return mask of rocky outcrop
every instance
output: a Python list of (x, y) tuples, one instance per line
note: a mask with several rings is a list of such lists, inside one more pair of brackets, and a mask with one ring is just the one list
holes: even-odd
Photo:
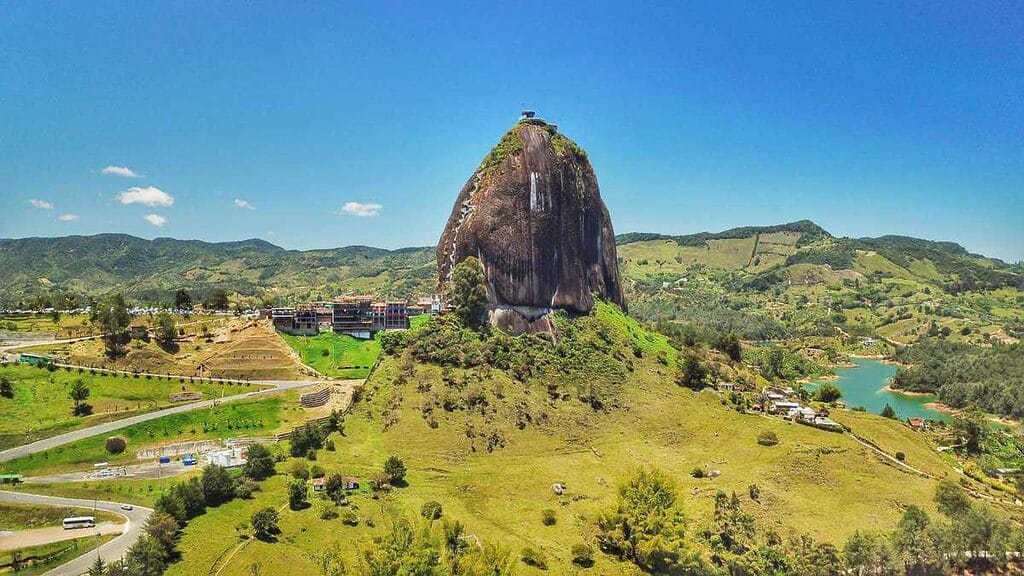
[(455, 265), (470, 255), (478, 258), (484, 267), (490, 304), (489, 321), (513, 333), (551, 330), (548, 313), (555, 308), (583, 314), (594, 306), (594, 293), (625, 308), (615, 246), (615, 238), (608, 212), (600, 196), (597, 179), (584, 151), (549, 124), (535, 118), (525, 118), (505, 134), (462, 188), (436, 250), (441, 285), (447, 281)]

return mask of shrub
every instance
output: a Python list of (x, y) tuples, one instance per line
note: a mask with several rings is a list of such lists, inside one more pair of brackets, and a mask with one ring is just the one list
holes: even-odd
[(349, 526), (357, 526), (359, 523), (359, 518), (355, 511), (350, 509), (345, 511), (342, 515), (342, 522)]
[(396, 456), (392, 455), (386, 461), (383, 467), (383, 471), (387, 478), (389, 484), (395, 485), (402, 483), (407, 471), (403, 461)]
[(588, 567), (592, 566), (594, 562), (593, 557), (593, 551), (592, 547), (584, 543), (578, 543), (573, 545), (571, 550), (572, 558), (572, 562), (577, 565), (583, 567)]
[(897, 452), (895, 453), (895, 457), (898, 461), (903, 462), (905, 462), (906, 458), (906, 457), (905, 453), (901, 452)]
[(443, 512), (441, 504), (435, 501), (428, 501), (421, 506), (421, 515), (428, 520), (435, 520), (440, 518)]
[(251, 499), (253, 494), (254, 493), (259, 491), (260, 487), (258, 483), (249, 478), (241, 478), (235, 488), (235, 497), (243, 499)]
[(321, 502), (317, 508), (318, 518), (325, 520), (331, 520), (337, 518), (339, 515), (334, 505), (329, 502)]
[(105, 446), (108, 453), (113, 454), (119, 454), (123, 453), (127, 445), (126, 439), (120, 436), (114, 436), (106, 439)]
[(698, 479), (703, 478), (707, 475), (704, 469), (700, 467), (696, 467), (691, 471), (691, 476)]
[(543, 525), (547, 526), (551, 526), (556, 524), (557, 520), (555, 511), (552, 509), (548, 508), (541, 511), (541, 521)]
[(289, 466), (289, 473), (297, 479), (308, 480), (310, 476), (310, 472), (308, 466), (304, 460), (293, 460)]
[(325, 470), (319, 465), (314, 465), (309, 468), (309, 474), (311, 478), (321, 478), (325, 476)]
[(530, 547), (524, 547), (520, 552), (520, 557), (523, 563), (541, 569), (546, 569), (546, 561), (543, 555), (539, 552)]
[(772, 431), (763, 431), (758, 437), (757, 441), (759, 445), (766, 446), (774, 446), (778, 444), (779, 440), (776, 434)]
[(751, 484), (748, 488), (748, 494), (751, 499), (758, 502), (760, 495), (760, 487), (756, 484)]

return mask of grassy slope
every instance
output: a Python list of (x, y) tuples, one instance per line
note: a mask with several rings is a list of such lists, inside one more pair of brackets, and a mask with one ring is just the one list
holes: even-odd
[(280, 333), (281, 338), (301, 357), (303, 364), (311, 367), (328, 377), (347, 378), (365, 378), (380, 354), (380, 344), (377, 338), (365, 340), (331, 332), (325, 332), (315, 336), (296, 336)]
[(147, 446), (196, 440), (245, 436), (259, 436), (283, 431), (301, 422), (304, 418), (304, 412), (297, 404), (298, 392), (287, 392), (272, 398), (229, 403), (213, 408), (177, 414), (130, 426), (115, 433), (128, 439), (128, 448), (124, 454), (116, 456), (107, 453), (105, 446), (106, 436), (96, 436), (1, 464), (0, 469), (11, 472), (39, 475), (69, 471), (97, 462), (106, 461), (113, 465), (135, 463), (135, 450)]
[[(169, 393), (185, 391), (200, 391), (207, 398), (218, 396), (223, 392), (228, 395), (254, 389), (238, 385), (227, 385), (162, 379), (128, 378), (60, 370), (52, 372), (24, 365), (2, 365), (0, 375), (11, 379), (15, 393), (12, 399), (0, 398), (0, 412), (4, 416), (0, 421), (0, 449), (88, 426), (170, 406)], [(71, 413), (73, 404), (67, 395), (72, 383), (79, 379), (89, 386), (90, 392), (87, 402), (93, 406), (93, 416), (75, 418)]]
[[(74, 364), (102, 367), (113, 369), (190, 376), (198, 376), (199, 365), (207, 367), (203, 375), (207, 377), (274, 380), (293, 380), (307, 377), (290, 351), (267, 325), (234, 319), (229, 321), (222, 319), (215, 321), (206, 321), (188, 325), (185, 337), (169, 351), (152, 340), (133, 339), (128, 345), (124, 356), (112, 361), (105, 354), (104, 344), (99, 340), (40, 346), (23, 350), (53, 354)], [(209, 329), (209, 338), (204, 338), (200, 332), (203, 325)]]
[[(491, 405), (526, 404), (539, 422), (507, 434), (507, 446), (488, 453), (477, 438), (475, 453), (465, 432), (468, 421), (478, 428), (505, 425), (501, 408), (487, 419), (472, 410), (439, 413), (437, 428), (431, 428), (418, 410), (426, 396), (416, 388), (444, 389), (440, 368), (420, 365), (405, 385), (394, 386), (400, 362), (387, 357), (368, 385), (366, 396), (347, 420), (346, 437), (336, 438), (337, 452), (321, 451), (317, 463), (332, 473), (352, 474), (365, 478), (377, 471), (388, 454), (399, 454), (409, 467), (408, 486), (378, 502), (362, 496), (352, 499), (361, 516), (374, 518), (378, 527), (383, 517), (394, 512), (415, 515), (424, 501), (441, 501), (447, 516), (465, 521), (468, 533), (515, 551), (527, 544), (546, 552), (553, 573), (569, 572), (569, 549), (577, 541), (591, 541), (594, 516), (612, 504), (615, 486), (638, 467), (654, 464), (677, 480), (693, 530), (708, 518), (716, 489), (745, 493), (753, 482), (761, 487), (761, 503), (743, 502), (763, 527), (809, 534), (838, 543), (855, 530), (890, 526), (909, 503), (932, 510), (933, 482), (883, 464), (875, 454), (849, 437), (758, 416), (740, 414), (722, 405), (716, 393), (685, 390), (670, 383), (671, 370), (653, 359), (665, 343), (621, 316), (609, 327), (644, 343), (644, 356), (622, 384), (621, 408), (599, 414), (576, 400), (550, 400), (541, 386), (516, 383), (497, 370), (484, 377), (484, 388), (502, 391), (503, 399), (490, 395)], [(344, 542), (370, 534), (370, 529), (344, 527), (339, 520), (321, 521), (311, 510), (284, 513), (282, 542), (271, 545), (256, 543), (243, 548), (221, 574), (242, 576), (255, 561), (269, 573), (316, 574), (306, 555), (341, 537)], [(234, 535), (212, 527), (233, 525), (263, 505), (284, 503), (284, 481), (274, 480), (253, 502), (237, 502), (207, 514), (185, 530), (181, 546), (185, 556), (170, 574), (206, 572), (216, 557), (233, 546)], [(774, 430), (783, 442), (769, 449), (755, 443), (761, 430)], [(593, 574), (615, 573), (621, 566), (600, 554)], [(722, 470), (718, 479), (693, 479), (689, 473), (697, 466)], [(542, 527), (539, 514), (545, 507), (557, 510), (558, 524)], [(565, 497), (554, 496), (549, 487), (556, 481), (568, 485)], [(518, 565), (525, 574), (534, 570)]]
[[(115, 533), (102, 536), (84, 536), (73, 540), (19, 549), (19, 557), (23, 560), (33, 557), (48, 558), (45, 562), (35, 563), (16, 572), (20, 576), (39, 576), (60, 565), (97, 548), (116, 537)], [(0, 555), (0, 564), (8, 564), (11, 560), (12, 551), (2, 551)]]
[(122, 516), (108, 512), (68, 507), (59, 507), (9, 503), (0, 503), (0, 531), (32, 529), (53, 526), (60, 526), (64, 517), (74, 516), (91, 515), (96, 517), (96, 522), (112, 522), (121, 523), (125, 520)]

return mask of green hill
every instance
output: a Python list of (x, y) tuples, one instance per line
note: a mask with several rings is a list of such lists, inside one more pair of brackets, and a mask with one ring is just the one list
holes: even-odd
[(60, 303), (64, 294), (83, 299), (120, 289), (134, 300), (157, 303), (168, 302), (171, 291), (184, 286), (199, 296), (216, 288), (255, 298), (281, 296), (303, 298), (346, 292), (362, 292), (407, 296), (431, 291), (436, 281), (433, 248), (406, 248), (393, 251), (363, 246), (303, 251), (286, 250), (262, 240), (219, 243), (163, 238), (148, 240), (121, 234), (0, 240), (0, 266), (5, 272), (5, 291), (1, 305), (16, 306), (20, 303), (29, 307), (36, 297), (44, 296)]
[[(366, 489), (350, 495), (340, 514), (355, 514), (355, 527), (320, 519), (321, 500), (308, 510), (282, 511), (283, 537), (276, 544), (241, 547), (222, 573), (243, 575), (257, 562), (266, 573), (314, 574), (313, 553), (340, 530), (346, 542), (362, 543), (344, 547), (345, 565), (354, 566), (373, 535), (388, 532), (395, 517), (418, 517), (423, 505), (434, 500), (443, 506), (445, 520), (460, 520), (476, 544), (510, 551), (518, 574), (542, 572), (517, 560), (525, 547), (537, 551), (553, 574), (573, 573), (572, 546), (585, 542), (597, 549), (598, 518), (615, 503), (617, 488), (640, 468), (656, 468), (674, 480), (688, 535), (710, 563), (715, 540), (703, 534), (713, 526), (716, 493), (739, 493), (743, 512), (752, 518), (760, 534), (804, 535), (840, 546), (856, 531), (891, 527), (912, 503), (934, 513), (932, 498), (935, 481), (888, 464), (852, 437), (736, 410), (727, 397), (711, 390), (697, 391), (676, 385), (677, 353), (663, 336), (649, 331), (613, 306), (601, 303), (592, 315), (574, 319), (560, 318), (558, 342), (546, 336), (511, 337), (496, 332), (472, 333), (445, 316), (410, 334), (393, 334), (381, 343), (386, 353), (345, 422), (344, 436), (332, 436), (335, 449), (319, 451), (315, 463), (327, 473), (374, 478), (388, 455), (400, 456), (409, 470), (401, 487), (372, 495)], [(210, 511), (185, 529), (179, 548), (185, 552), (170, 574), (203, 573), (238, 542), (234, 533), (212, 527), (234, 525), (260, 507), (283, 502), (283, 485), (270, 483), (254, 501)], [(892, 445), (921, 460), (913, 463), (941, 474), (953, 472), (927, 445), (926, 440), (899, 423), (863, 415), (892, 435)], [(755, 382), (758, 378), (749, 368), (710, 351), (694, 348), (686, 350), (719, 378)], [(596, 552), (592, 574), (640, 574), (611, 555)], [(779, 445), (762, 446), (757, 439), (766, 430), (778, 435)], [(695, 478), (693, 470), (716, 471), (713, 477)], [(554, 483), (566, 486), (562, 495), (551, 490)], [(554, 522), (542, 521), (549, 508)], [(756, 499), (748, 496), (756, 483)]]

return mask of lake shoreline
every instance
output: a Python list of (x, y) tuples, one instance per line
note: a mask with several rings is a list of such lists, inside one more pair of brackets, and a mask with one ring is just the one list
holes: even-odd
[(879, 413), (887, 403), (895, 410), (901, 420), (913, 417), (918, 417), (931, 420), (946, 421), (951, 413), (949, 409), (939, 409), (937, 398), (934, 394), (906, 391), (891, 387), (893, 377), (896, 373), (898, 364), (881, 356), (867, 357), (863, 355), (849, 355), (851, 367), (838, 367), (835, 374), (809, 379), (811, 385), (819, 385), (825, 382), (834, 382), (842, 391), (844, 400), (848, 406), (863, 406), (868, 412)]

